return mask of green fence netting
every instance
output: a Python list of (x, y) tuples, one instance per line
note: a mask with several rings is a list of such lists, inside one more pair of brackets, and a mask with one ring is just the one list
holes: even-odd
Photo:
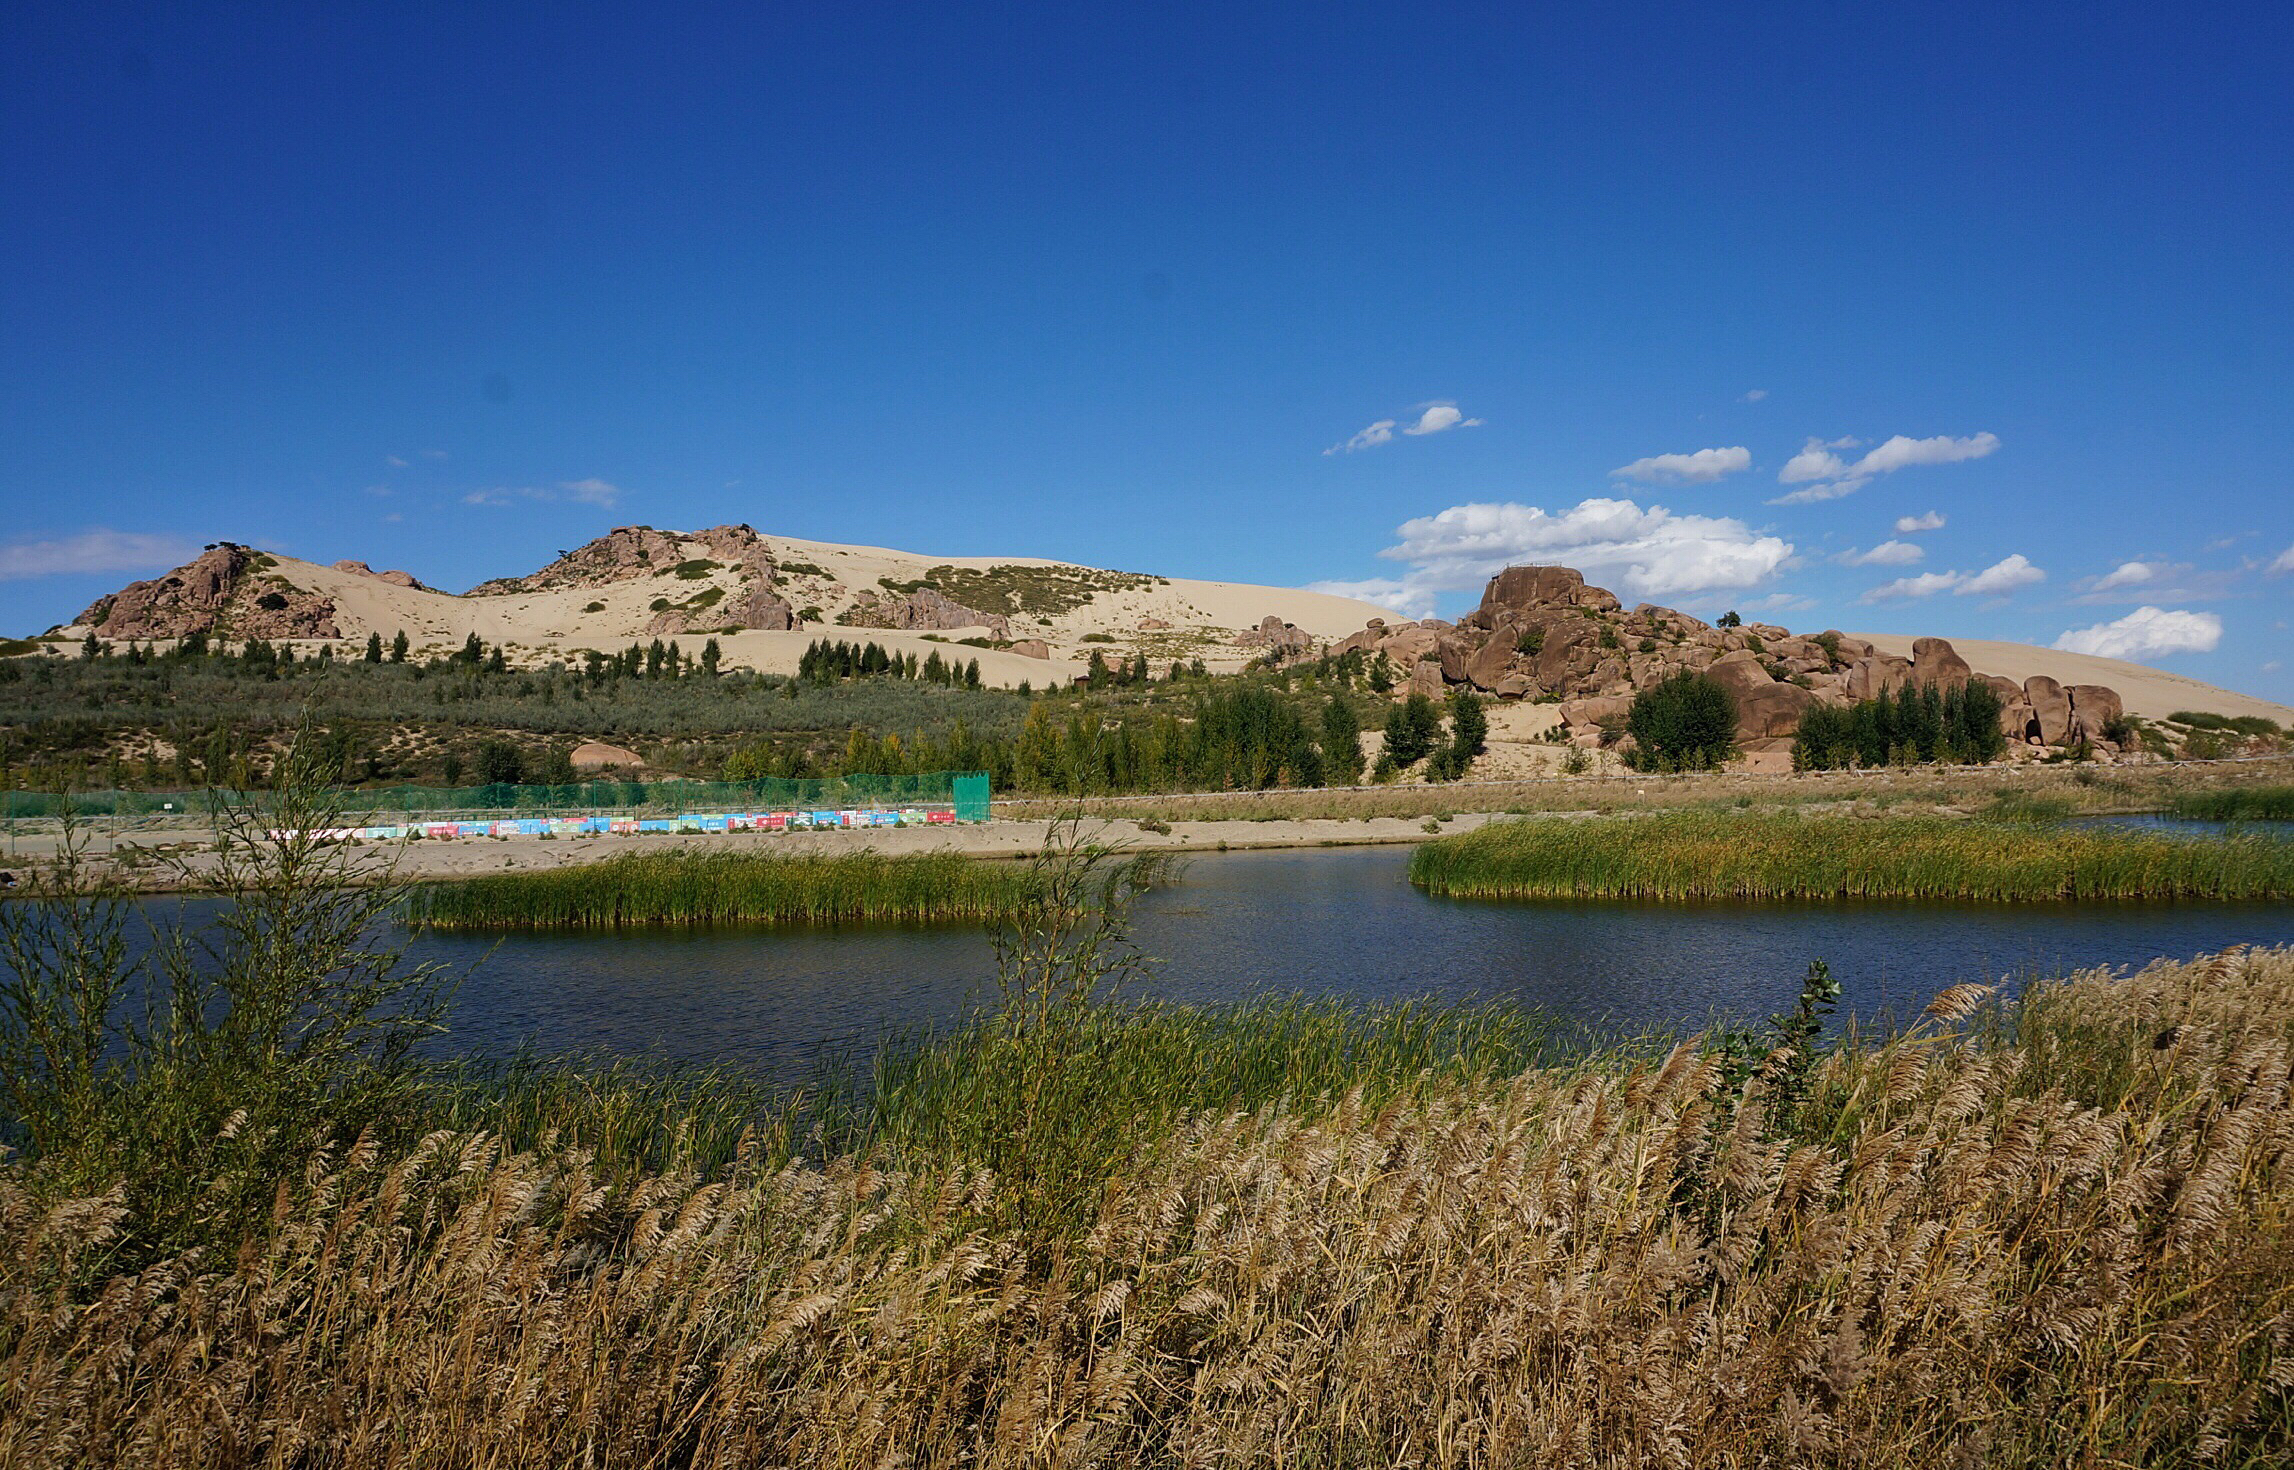
[[(985, 772), (933, 772), (907, 775), (857, 775), (817, 779), (764, 779), (742, 782), (604, 780), (563, 785), (497, 784), (453, 787), (406, 786), (343, 791), (346, 813), (547, 812), (843, 809), (900, 805), (953, 805), (960, 820), (987, 819), (990, 781)], [(206, 815), (225, 806), (261, 804), (267, 793), (204, 789), (172, 792), (95, 791), (60, 794), (17, 790), (0, 792), (0, 818), (56, 817), (67, 811), (84, 816)]]

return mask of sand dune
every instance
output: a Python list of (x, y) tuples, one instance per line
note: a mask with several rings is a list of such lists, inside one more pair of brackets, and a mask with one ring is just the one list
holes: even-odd
[[(2294, 707), (2243, 695), (2183, 675), (2129, 662), (2004, 641), (1951, 639), (1954, 649), (1978, 671), (2020, 681), (2043, 674), (2067, 685), (2077, 683), (2105, 685), (2117, 691), (2129, 713), (2160, 719), (2178, 710), (2202, 710), (2229, 716), (2261, 716), (2285, 725), (2294, 724)], [(1909, 657), (1914, 639), (1910, 635), (1854, 633), (1889, 654)]]

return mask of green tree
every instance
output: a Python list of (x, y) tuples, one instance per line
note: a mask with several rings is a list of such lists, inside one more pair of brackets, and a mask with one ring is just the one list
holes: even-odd
[(1350, 703), (1344, 698), (1334, 697), (1325, 704), (1320, 717), (1322, 753), (1328, 779), (1338, 784), (1356, 784), (1364, 770), (1359, 738), (1360, 730), (1359, 721)]
[(484, 644), (476, 632), (472, 631), (468, 636), (463, 647), (456, 656), (457, 661), (465, 663), (475, 668), (481, 664), (484, 658)]
[(384, 658), (384, 650), (378, 631), (371, 631), (365, 650), (365, 662), (369, 664), (380, 664)]
[(706, 642), (701, 659), (701, 668), (704, 674), (714, 678), (719, 672), (722, 655), (721, 647), (718, 640), (713, 637)]
[(480, 785), (521, 784), (525, 775), (523, 754), (515, 744), (501, 740), (487, 740), (478, 748), (476, 773)]
[(1721, 684), (1701, 674), (1684, 671), (1636, 695), (1626, 722), (1636, 746), (1629, 759), (1636, 769), (1655, 771), (1697, 770), (1718, 767), (1735, 753), (1735, 700)]
[(404, 629), (397, 631), (390, 646), (389, 662), (396, 664), (406, 663), (409, 649), (409, 641)]
[(1488, 720), (1483, 700), (1471, 689), (1461, 688), (1452, 692), (1449, 699), (1450, 706), (1453, 748), (1466, 764), (1487, 750)]
[(1423, 693), (1413, 693), (1389, 711), (1384, 730), (1384, 751), (1397, 767), (1405, 768), (1424, 758), (1432, 751), (1440, 730), (1440, 720), (1432, 701)]

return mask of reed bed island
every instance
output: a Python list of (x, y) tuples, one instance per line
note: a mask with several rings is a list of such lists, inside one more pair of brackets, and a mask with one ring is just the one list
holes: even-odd
[(789, 925), (865, 922), (956, 923), (993, 921), (1011, 916), (1032, 900), (1034, 881), (1026, 864), (976, 860), (952, 853), (807, 855), (677, 852), (620, 855), (601, 862), (552, 870), (496, 874), (422, 887), (409, 900), (408, 919), (417, 925), (451, 929), (579, 929), (729, 923)]
[(1510, 821), (1427, 842), (1413, 854), (1409, 878), (1430, 895), (1460, 898), (1611, 898), (1683, 901), (1747, 900), (1918, 899), (2011, 902), (2078, 900), (2268, 900), (2294, 897), (2294, 842), (2266, 834), (2194, 838), (2033, 822), (1913, 815), (1873, 817), (1747, 810), (1663, 812), (1605, 819)]

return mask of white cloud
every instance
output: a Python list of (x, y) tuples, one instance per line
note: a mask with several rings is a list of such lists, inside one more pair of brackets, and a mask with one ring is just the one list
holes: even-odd
[(1480, 426), (1483, 421), (1477, 418), (1465, 418), (1455, 405), (1446, 403), (1426, 404), (1417, 423), (1403, 430), (1406, 435), (1419, 436), (1437, 433), (1456, 428)]
[[(1483, 421), (1477, 418), (1468, 418), (1452, 403), (1438, 401), (1421, 405), (1418, 418), (1410, 425), (1401, 429), (1402, 434), (1410, 436), (1426, 436), (1454, 429), (1481, 426)], [(1374, 422), (1346, 440), (1323, 451), (1326, 456), (1355, 452), (1391, 443), (1399, 420), (1386, 418)]]
[(424, 449), (419, 452), (422, 458), (438, 461), (445, 461), (450, 457), (447, 451), (436, 449)]
[(1924, 559), (1925, 550), (1917, 544), (1892, 539), (1883, 542), (1866, 551), (1849, 550), (1835, 558), (1842, 564), (1852, 566), (1901, 566), (1915, 564)]
[(591, 477), (576, 481), (560, 483), (559, 489), (565, 493), (567, 498), (576, 502), (609, 508), (616, 505), (622, 493), (617, 486), (596, 477)]
[(1476, 589), (1508, 564), (1565, 564), (1583, 572), (1589, 580), (1637, 598), (1762, 585), (1778, 573), (1794, 552), (1791, 544), (1773, 536), (1757, 535), (1735, 518), (1677, 515), (1661, 506), (1643, 508), (1630, 499), (1591, 498), (1558, 513), (1516, 503), (1472, 503), (1408, 521), (1399, 528), (1400, 543), (1378, 554), (1412, 566), (1399, 585), (1410, 593)]
[(386, 461), (391, 467), (403, 469), (409, 467), (409, 461), (397, 455), (386, 455)]
[(1351, 453), (1391, 442), (1396, 421), (1392, 419), (1382, 419), (1357, 432), (1347, 440), (1324, 451), (1326, 456), (1342, 453)]
[(2211, 613), (2169, 610), (2145, 604), (2119, 619), (2085, 628), (2067, 630), (2054, 641), (2054, 649), (2111, 658), (2134, 659), (2178, 653), (2213, 651), (2219, 643), (2223, 628), (2220, 617)]
[(1960, 586), (1965, 581), (1965, 573), (1946, 571), (1927, 573), (1900, 579), (1872, 588), (1863, 594), (1860, 601), (1870, 603), (1906, 598), (1925, 598)]
[(2294, 572), (2294, 544), (2286, 549), (2268, 565), (2267, 571), (2271, 574)]
[(1925, 439), (1914, 439), (1901, 435), (1893, 436), (1864, 455), (1854, 468), (1856, 473), (1868, 475), (1887, 474), (1905, 467), (1959, 462), (1988, 456), (1999, 448), (2000, 440), (1991, 432), (1982, 432), (1970, 437), (1937, 436)]
[(2005, 595), (2020, 587), (2044, 581), (2046, 574), (2021, 554), (2012, 554), (1988, 568), (1965, 578), (1954, 590), (1955, 595)]
[(168, 570), (198, 557), (200, 545), (174, 535), (124, 532), (96, 528), (67, 538), (0, 545), (0, 580), (20, 580), (45, 576)]
[(1668, 453), (1642, 458), (1610, 472), (1611, 477), (1666, 484), (1701, 484), (1716, 481), (1728, 474), (1747, 470), (1752, 462), (1749, 448), (1740, 447), (1708, 448), (1688, 453)]
[(1779, 483), (1795, 484), (1844, 476), (1848, 473), (1848, 465), (1835, 451), (1841, 448), (1855, 447), (1861, 442), (1851, 437), (1832, 441), (1824, 441), (1811, 437), (1805, 443), (1802, 449), (1789, 460), (1779, 473)]
[(609, 508), (616, 505), (622, 493), (619, 487), (598, 478), (592, 477), (581, 480), (559, 483), (555, 489), (540, 487), (497, 487), (470, 491), (462, 497), (463, 504), (506, 506), (517, 499), (545, 502), (563, 500)]
[(1924, 598), (1948, 591), (1961, 596), (2005, 595), (2017, 588), (2045, 580), (2046, 574), (2021, 554), (2012, 554), (1980, 572), (1940, 571), (1899, 579), (1868, 590), (1859, 600), (1868, 603), (1907, 598)]
[(1940, 512), (1932, 510), (1917, 516), (1902, 516), (1895, 521), (1892, 529), (1897, 535), (1913, 534), (1941, 529), (1946, 525), (1946, 517)]
[(2139, 561), (2128, 561), (2095, 582), (2092, 591), (2099, 592), (2147, 583), (2155, 579), (2157, 571), (2153, 566)]
[(1802, 504), (1838, 498), (1854, 492), (1873, 478), (1912, 466), (1951, 463), (1988, 456), (2000, 446), (1999, 438), (1988, 431), (1968, 437), (1939, 436), (1923, 439), (1894, 435), (1850, 464), (1836, 451), (1859, 446), (1853, 437), (1828, 441), (1810, 438), (1778, 474), (1779, 484), (1807, 486), (1767, 502), (1776, 505)]
[(1434, 589), (1410, 584), (1400, 579), (1366, 579), (1358, 581), (1320, 581), (1308, 584), (1304, 590), (1369, 602), (1410, 619), (1429, 617), (1434, 613)]
[(1769, 396), (1769, 390), (1763, 389), (1752, 389), (1743, 394), (1739, 401), (1747, 404), (1756, 403)]

